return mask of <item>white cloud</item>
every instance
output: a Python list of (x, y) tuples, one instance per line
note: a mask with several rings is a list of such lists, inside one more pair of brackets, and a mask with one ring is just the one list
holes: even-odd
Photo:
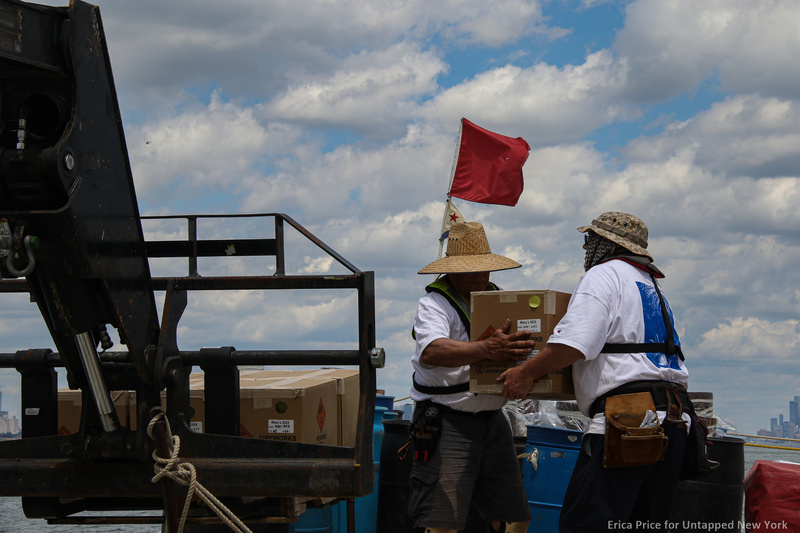
[(735, 317), (704, 334), (703, 341), (697, 348), (716, 359), (723, 359), (731, 362), (740, 360), (755, 364), (762, 364), (769, 360), (775, 360), (787, 362), (795, 361), (800, 343), (800, 323), (796, 320), (789, 320), (775, 323), (752, 317)]
[(796, 147), (800, 139), (800, 109), (795, 101), (753, 96), (732, 96), (714, 104), (707, 110), (686, 121), (673, 123), (667, 126), (664, 133), (653, 138), (642, 137), (629, 143), (624, 152), (629, 160), (649, 160), (667, 157), (682, 146), (694, 146), (696, 150), (695, 162), (709, 171), (730, 176), (746, 175), (756, 177), (797, 176), (800, 162)]
[(684, 0), (665, 2), (658, 0), (640, 0), (627, 5), (625, 26), (619, 33), (613, 50), (629, 65), (629, 78), (624, 91), (632, 98), (642, 101), (662, 100), (692, 89), (704, 79), (716, 71), (724, 89), (770, 96), (798, 96), (800, 73), (794, 66), (794, 57), (800, 43), (795, 21), (800, 17), (800, 4), (790, 1), (753, 2), (746, 0), (711, 0), (703, 2)]
[(343, 145), (325, 153), (299, 145), (297, 150), (303, 150), (281, 167), (280, 172), (267, 178), (256, 175), (243, 177), (237, 188), (248, 196), (242, 202), (244, 209), (250, 211), (285, 211), (287, 206), (304, 213), (304, 225), (324, 224), (331, 228), (330, 219), (345, 219), (357, 223), (353, 226), (360, 232), (366, 222), (381, 226), (399, 210), (413, 209), (437, 196), (444, 201), (457, 130), (453, 131), (451, 137), (443, 135), (432, 128), (411, 126), (405, 136), (373, 149), (359, 145)]
[(305, 291), (297, 290), (260, 291), (203, 291), (191, 293), (178, 330), (178, 344), (181, 350), (193, 350), (210, 346), (233, 346), (239, 350), (266, 349), (272, 350), (333, 349), (344, 345), (347, 349), (354, 349), (358, 347), (357, 314), (357, 304), (354, 290)]
[(503, 124), (507, 135), (515, 136), (521, 134), (531, 145), (548, 144), (575, 139), (602, 125), (612, 121), (632, 118), (638, 113), (634, 108), (613, 101), (614, 95), (619, 92), (625, 80), (624, 73), (607, 50), (588, 55), (583, 65), (569, 65), (559, 68), (541, 62), (528, 69), (512, 65), (491, 69), (437, 95), (425, 107), (425, 114), (443, 121), (452, 120), (452, 116), (465, 116), (491, 130), (497, 131), (497, 124)]
[[(264, 97), (278, 89), (319, 75), (330, 76), (341, 69), (341, 61), (365, 51), (378, 52), (404, 40), (428, 41), (430, 35), (440, 32), (447, 39), (466, 45), (496, 46), (514, 42), (532, 32), (549, 32), (543, 25), (539, 2), (523, 0), (500, 0), (489, 3), (479, 0), (449, 0), (432, 3), (421, 0), (398, 2), (392, 0), (323, 2), (316, 0), (299, 0), (292, 2), (263, 2), (256, 0), (238, 0), (219, 5), (178, 0), (166, 3), (153, 0), (139, 0), (135, 3), (109, 0), (100, 4), (118, 81), (125, 87), (148, 86), (148, 93), (136, 92), (126, 93), (131, 107), (143, 109), (146, 102), (139, 97), (157, 98), (163, 102), (175, 98), (175, 88), (187, 85), (197, 87), (222, 83), (229, 88), (250, 97)], [(250, 65), (247, 73), (240, 72), (243, 64)]]
[(400, 43), (387, 49), (374, 52), (361, 52), (345, 59), (333, 74), (324, 79), (309, 81), (288, 88), (286, 92), (274, 99), (266, 108), (268, 115), (277, 119), (298, 121), (313, 124), (337, 125), (358, 131), (370, 130), (383, 137), (391, 136), (399, 126), (401, 135), (405, 128), (401, 119), (413, 112), (415, 98), (434, 92), (437, 87), (435, 79), (445, 68), (444, 63), (431, 52), (422, 52), (416, 44)]
[(449, 1), (427, 4), (428, 9), (432, 8), (437, 17), (441, 18), (448, 22), (452, 20), (459, 34), (466, 36), (465, 40), (470, 43), (478, 43), (490, 46), (497, 46), (514, 41), (535, 29), (541, 22), (542, 17), (539, 3), (523, 0), (511, 0), (498, 2), (465, 2)]
[(169, 197), (190, 198), (229, 188), (230, 184), (256, 172), (265, 162), (264, 157), (275, 153), (268, 151), (287, 147), (296, 135), (292, 129), (276, 125), (268, 129), (261, 126), (254, 116), (252, 108), (244, 108), (232, 102), (223, 102), (215, 92), (208, 106), (150, 122), (139, 128), (130, 128), (128, 146), (140, 201), (150, 201), (156, 206)]

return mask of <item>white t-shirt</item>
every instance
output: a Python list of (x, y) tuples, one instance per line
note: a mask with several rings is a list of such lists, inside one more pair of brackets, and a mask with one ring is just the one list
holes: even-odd
[[(630, 343), (665, 342), (667, 334), (658, 296), (648, 273), (622, 260), (613, 260), (595, 266), (583, 275), (573, 293), (566, 313), (547, 342), (568, 345), (580, 351), (585, 358), (573, 363), (573, 375), (578, 406), (582, 413), (588, 416), (591, 404), (599, 396), (625, 383), (640, 380), (662, 380), (688, 385), (688, 372), (677, 354), (669, 357), (662, 353), (604, 353), (599, 356), (605, 343), (622, 344)], [(599, 412), (586, 430), (591, 433), (603, 433), (605, 426), (603, 415)], [(670, 318), (674, 322), (668, 301), (662, 291)], [(679, 347), (680, 342), (673, 326), (675, 342)]]
[[(421, 362), (421, 355), (425, 348), (433, 341), (440, 338), (447, 338), (462, 341), (469, 341), (469, 336), (458, 314), (446, 297), (439, 293), (431, 292), (420, 298), (414, 325), (416, 336), (416, 349), (412, 361), (416, 381), (421, 385), (434, 386), (449, 386), (469, 382), (469, 366), (452, 367), (430, 366)], [(464, 392), (452, 394), (433, 395), (420, 392), (412, 386), (410, 396), (414, 401), (430, 400), (461, 411), (476, 412), (501, 408), (507, 401), (503, 396)]]

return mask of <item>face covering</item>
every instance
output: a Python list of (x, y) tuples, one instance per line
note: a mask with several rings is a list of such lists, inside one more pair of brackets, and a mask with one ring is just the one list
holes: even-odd
[(584, 266), (586, 272), (587, 271), (594, 266), (611, 255), (615, 247), (615, 244), (591, 231), (586, 233), (586, 250)]

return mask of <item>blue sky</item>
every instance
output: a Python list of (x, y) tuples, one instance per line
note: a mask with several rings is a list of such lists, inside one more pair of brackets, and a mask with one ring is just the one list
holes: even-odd
[[(574, 230), (604, 211), (619, 210), (638, 214), (650, 228), (650, 250), (667, 277), (662, 284), (672, 304), (691, 375), (691, 390), (715, 393), (715, 411), (743, 433), (766, 427), (800, 391), (797, 362), (800, 349), (799, 216), (800, 194), (800, 71), (796, 67), (800, 41), (796, 28), (800, 7), (793, 1), (708, 0), (550, 1), (515, 0), (297, 1), (289, 3), (235, 0), (226, 3), (142, 0), (99, 0), (142, 214), (287, 212), (361, 269), (376, 272), (378, 344), (387, 350), (387, 366), (378, 373), (379, 386), (398, 398), (409, 394), (413, 343), (409, 334), (418, 298), (429, 279), (415, 273), (436, 257), (445, 194), (461, 117), (503, 135), (524, 137), (533, 148), (524, 169), (525, 189), (516, 208), (455, 201), (462, 214), (485, 225), (494, 252), (516, 258), (524, 267), (494, 276), (504, 288), (572, 291), (582, 272), (581, 236)], [(331, 293), (286, 301), (257, 294), (238, 294), (227, 299), (205, 294), (192, 299), (179, 331), (179, 346), (187, 350), (228, 344), (241, 349), (352, 345), (353, 298)], [(33, 304), (5, 296), (0, 304), (0, 352), (50, 345)], [(299, 272), (330, 272), (337, 268), (310, 249), (300, 249), (291, 264)], [(0, 370), (3, 408), (18, 414), (18, 375)]]

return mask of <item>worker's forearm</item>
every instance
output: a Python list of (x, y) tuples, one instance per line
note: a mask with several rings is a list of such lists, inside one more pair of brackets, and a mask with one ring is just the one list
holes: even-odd
[(520, 362), (529, 356), (535, 346), (535, 342), (529, 339), (530, 331), (525, 330), (508, 334), (511, 323), (508, 318), (499, 330), (495, 331), (491, 336), (478, 341), (462, 341), (445, 338), (438, 338), (429, 343), (422, 352), (421, 357), (423, 363), (433, 366), (454, 367), (467, 365), (485, 359), (507, 362)]
[(454, 367), (467, 365), (486, 358), (486, 353), (481, 342), (473, 342), (461, 341), (445, 338), (439, 338), (430, 343), (423, 352), (421, 361), (427, 365), (433, 366)]
[(551, 372), (567, 367), (577, 361), (585, 357), (578, 349), (562, 344), (552, 343), (548, 343), (544, 349), (538, 354), (531, 358), (521, 365), (521, 371), (527, 379), (535, 380), (541, 378)]

